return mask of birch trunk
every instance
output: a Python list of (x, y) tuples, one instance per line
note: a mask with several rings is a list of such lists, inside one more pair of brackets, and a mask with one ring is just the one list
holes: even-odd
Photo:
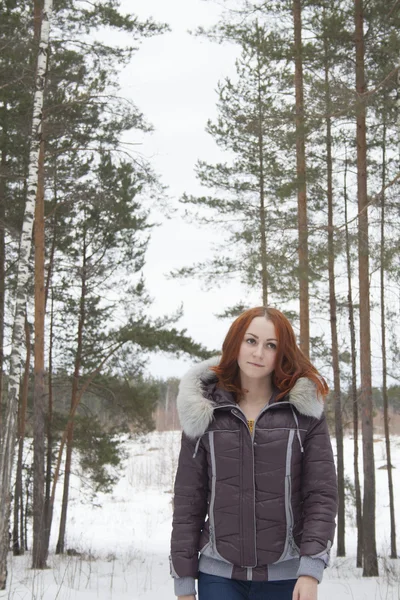
[(26, 355), (25, 366), (20, 403), (18, 414), (18, 453), (14, 500), (13, 548), (13, 555), (23, 555), (25, 550), (23, 524), (24, 520), (23, 515), (23, 483), (22, 474), (23, 452), (25, 435), (26, 415), (28, 395), (29, 377), (30, 368), (31, 346), (30, 326), (26, 318), (25, 323), (26, 347)]
[(299, 278), (300, 318), (300, 348), (305, 355), (309, 356), (310, 344), (309, 321), (308, 240), (307, 204), (306, 183), (305, 125), (304, 110), (303, 74), (302, 53), (302, 15), (301, 0), (293, 0), (294, 45), (295, 51), (295, 92), (296, 114), (296, 153), (298, 208), (298, 244)]
[(358, 229), (359, 296), (360, 300), (360, 357), (362, 428), (363, 452), (364, 491), (363, 500), (363, 514), (364, 532), (368, 529), (368, 535), (363, 535), (363, 576), (379, 576), (376, 547), (375, 514), (376, 510), (375, 489), (375, 471), (373, 437), (373, 415), (372, 392), (371, 357), (370, 315), (369, 270), (369, 235), (368, 212), (367, 179), (366, 109), (364, 100), (366, 90), (364, 56), (364, 31), (363, 0), (354, 0), (355, 14), (356, 85), (356, 91), (358, 100), (356, 124), (357, 162)]
[[(0, 446), (2, 437), (2, 416), (3, 386), (4, 349), (4, 335), (5, 297), (5, 262), (6, 258), (5, 237), (5, 214), (6, 192), (6, 177), (0, 177)], [(7, 103), (4, 101), (3, 111), (3, 117), (1, 122), (2, 126), (1, 150), (0, 171), (6, 173), (7, 151)]]
[[(5, 299), (5, 262), (6, 258), (5, 249), (5, 229), (4, 225), (5, 221), (5, 207), (6, 185), (5, 176), (0, 179), (0, 444), (1, 446), (2, 434), (2, 409), (1, 411), (3, 400), (3, 377), (4, 355), (4, 333)], [(6, 160), (6, 153), (3, 145), (3, 149), (1, 153), (1, 165), (0, 169), (4, 168)]]
[(17, 429), (18, 392), (22, 365), (22, 358), (27, 291), (29, 276), (29, 257), (31, 249), (32, 230), (38, 181), (38, 164), (40, 144), (42, 132), (42, 116), (45, 76), (47, 64), (50, 23), (50, 18), (52, 7), (52, 0), (45, 0), (44, 4), (37, 62), (33, 110), (31, 140), (28, 174), (28, 191), (21, 236), (17, 280), (15, 312), (13, 330), (6, 412), (0, 457), (0, 590), (5, 589), (7, 578), (7, 559), (9, 544), (8, 534), (9, 528), (12, 471), (14, 459), (14, 452)]

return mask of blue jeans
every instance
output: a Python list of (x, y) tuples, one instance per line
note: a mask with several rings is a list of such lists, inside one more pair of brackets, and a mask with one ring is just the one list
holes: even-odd
[(297, 579), (274, 581), (259, 582), (235, 580), (199, 572), (198, 583), (198, 590), (199, 600), (292, 600), (293, 592)]

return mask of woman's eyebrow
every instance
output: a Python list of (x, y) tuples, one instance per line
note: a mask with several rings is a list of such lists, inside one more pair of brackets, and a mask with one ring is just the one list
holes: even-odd
[[(251, 335), (257, 339), (258, 339), (260, 338), (256, 335), (251, 333), (252, 332), (248, 332), (245, 334), (250, 335)], [(264, 341), (277, 341), (277, 339), (275, 338), (269, 338)]]

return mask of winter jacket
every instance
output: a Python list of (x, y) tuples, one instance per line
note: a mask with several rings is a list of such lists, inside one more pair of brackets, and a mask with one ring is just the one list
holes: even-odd
[(288, 395), (276, 402), (276, 391), (258, 416), (251, 435), (245, 416), (236, 403), (232, 394), (217, 387), (217, 377), (208, 367), (218, 364), (219, 357), (194, 366), (181, 381), (177, 403), (183, 434), (174, 491), (174, 507), (170, 562), (176, 595), (194, 594), (198, 571), (235, 579), (261, 581), (289, 579), (309, 574), (321, 581), (324, 568), (329, 564), (330, 551), (334, 538), (338, 499), (335, 467), (330, 439), (322, 402), (318, 397), (314, 383), (306, 378), (300, 378)]

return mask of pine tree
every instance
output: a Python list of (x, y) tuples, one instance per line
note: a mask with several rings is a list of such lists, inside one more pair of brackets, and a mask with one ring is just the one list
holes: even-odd
[(399, 231), (397, 223), (397, 191), (393, 185), (399, 175), (398, 160), (398, 89), (396, 71), (400, 49), (400, 37), (399, 33), (400, 15), (394, 3), (388, 12), (388, 5), (377, 0), (369, 8), (366, 12), (367, 27), (373, 32), (373, 39), (380, 40), (377, 44), (367, 43), (366, 51), (369, 74), (375, 89), (381, 87), (378, 93), (373, 93), (369, 101), (369, 110), (373, 127), (369, 141), (370, 153), (373, 157), (369, 166), (369, 175), (380, 189), (375, 207), (371, 208), (372, 218), (376, 218), (381, 230), (375, 234), (371, 242), (371, 273), (379, 272), (379, 297), (381, 328), (382, 370), (382, 388), (389, 499), (389, 507), (391, 530), (391, 558), (397, 556), (395, 512), (395, 506), (391, 459), (391, 448), (388, 403), (389, 405), (387, 376), (388, 372), (387, 317), (387, 308), (394, 303), (386, 282), (392, 278), (392, 274), (395, 270), (393, 260), (394, 256), (398, 255), (398, 247)]
[(363, 571), (363, 576), (378, 576), (378, 569), (375, 530), (375, 482), (373, 436), (372, 405), (371, 360), (370, 307), (369, 274), (369, 235), (368, 212), (367, 176), (366, 108), (363, 101), (366, 91), (365, 68), (364, 27), (363, 4), (362, 0), (354, 0), (355, 37), (356, 63), (356, 92), (361, 100), (357, 107), (357, 185), (358, 207), (359, 290), (360, 300), (360, 349), (361, 395), (363, 446), (364, 490), (363, 505), (363, 531), (367, 531), (365, 526), (368, 522), (368, 535), (363, 535), (363, 554), (364, 558)]
[(304, 107), (303, 60), (302, 25), (302, 0), (293, 0), (294, 55), (295, 71), (295, 101), (296, 123), (296, 156), (297, 178), (298, 220), (299, 289), (300, 323), (300, 348), (305, 355), (309, 357), (310, 349), (309, 312), (309, 275), (308, 252), (308, 233), (307, 200), (306, 137)]
[[(337, 166), (333, 157), (340, 147), (340, 141), (334, 134), (334, 128), (340, 127), (340, 117), (334, 118), (336, 110), (343, 102), (342, 90), (335, 87), (335, 75), (343, 66), (351, 47), (351, 41), (345, 26), (350, 14), (329, 0), (324, 2), (317, 0), (314, 5), (310, 2), (306, 23), (307, 30), (312, 30), (315, 38), (309, 60), (312, 67), (312, 74), (308, 75), (308, 84), (312, 80), (313, 103), (309, 102), (308, 119), (314, 123), (310, 141), (313, 149), (309, 154), (309, 163), (320, 170), (327, 202), (327, 245), (325, 251), (327, 255), (329, 316), (331, 335), (331, 349), (329, 354), (332, 363), (334, 395), (336, 449), (337, 449), (337, 469), (339, 504), (337, 530), (337, 556), (345, 556), (345, 491), (342, 402), (341, 393), (342, 378), (340, 361), (338, 315), (337, 271), (341, 260), (340, 252), (343, 246), (340, 231), (335, 228), (335, 222), (342, 218), (335, 198), (338, 194)], [(321, 151), (324, 155), (326, 173), (319, 167)], [(310, 195), (317, 192), (316, 185), (321, 186), (321, 178), (310, 191)], [(319, 142), (322, 138), (324, 147)], [(321, 290), (322, 295), (326, 290)]]
[(215, 257), (210, 261), (177, 271), (174, 276), (201, 275), (208, 284), (220, 285), (227, 279), (237, 278), (251, 290), (255, 290), (263, 303), (284, 301), (292, 297), (296, 287), (296, 273), (292, 260), (296, 212), (295, 205), (291, 198), (293, 183), (291, 173), (286, 170), (279, 139), (282, 135), (282, 125), (276, 95), (271, 89), (272, 81), (278, 75), (264, 55), (271, 42), (265, 29), (256, 22), (243, 33), (242, 53), (236, 64), (237, 76), (235, 81), (227, 79), (218, 85), (218, 118), (216, 122), (208, 122), (207, 131), (224, 151), (232, 156), (231, 161), (214, 165), (199, 160), (196, 170), (201, 185), (212, 190), (212, 195), (199, 197), (183, 196), (182, 204), (195, 206), (198, 210), (195, 214), (192, 209), (187, 214), (197, 222), (214, 225), (221, 240), (216, 246)]

